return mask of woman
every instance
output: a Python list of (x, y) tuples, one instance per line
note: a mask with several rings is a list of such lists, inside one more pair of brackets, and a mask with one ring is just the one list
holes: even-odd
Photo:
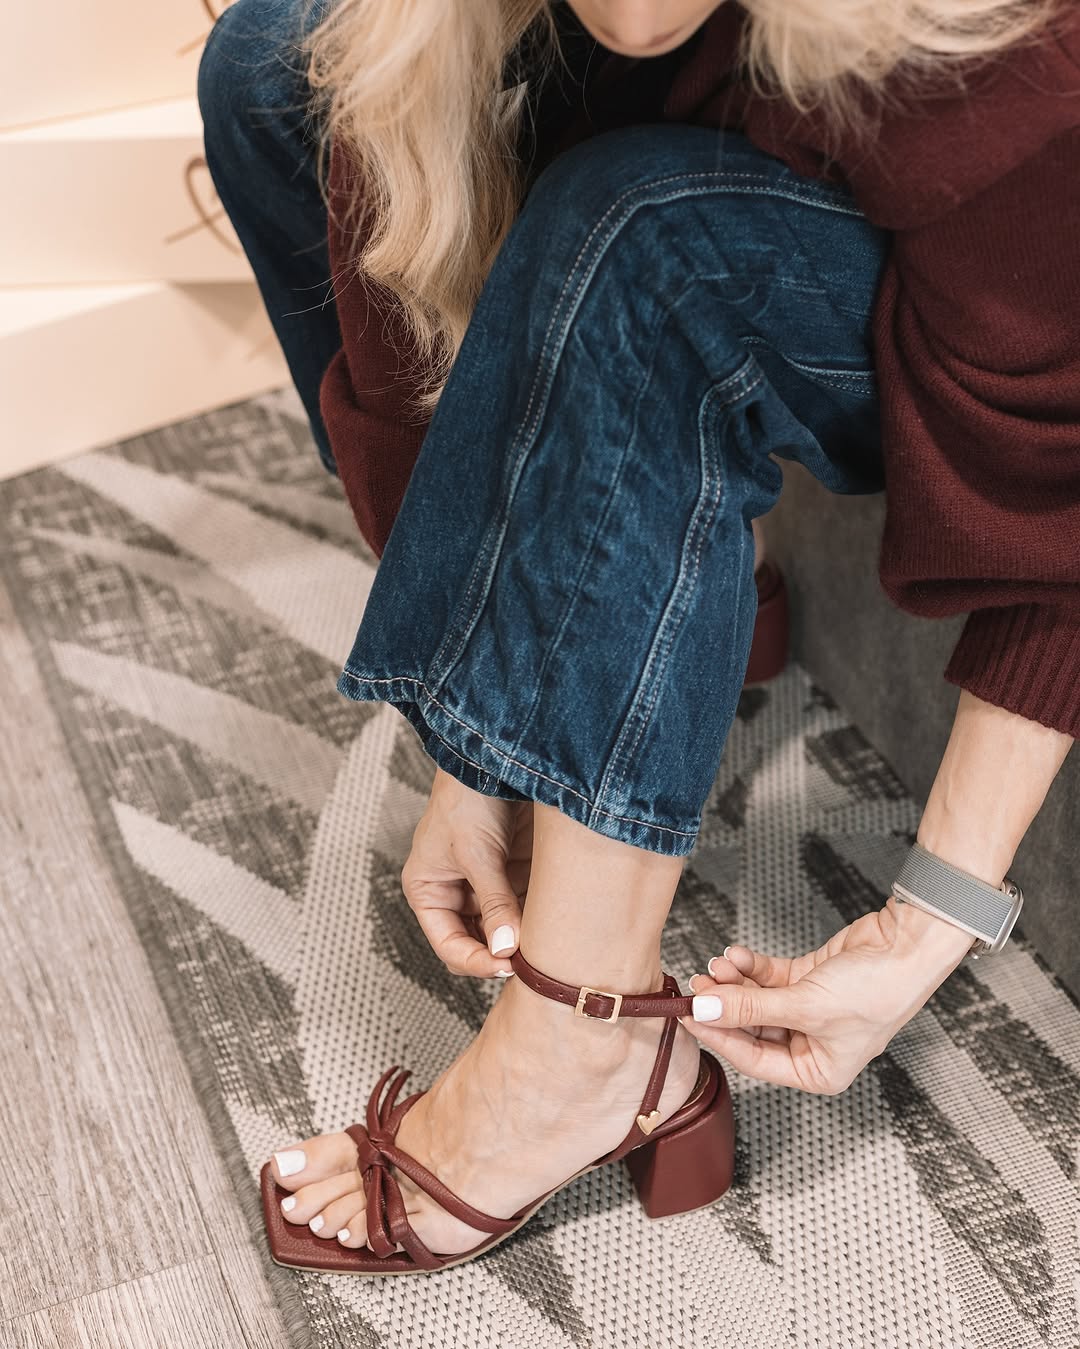
[[(286, 1147), (263, 1172), (273, 1255), (283, 1263), (371, 1274), (422, 1271), (473, 1258), (522, 1224), (547, 1195), (590, 1166), (625, 1155), (649, 1213), (679, 1212), (716, 1199), (730, 1180), (730, 1103), (711, 1047), (743, 1073), (812, 1092), (842, 1091), (972, 948), (972, 932), (910, 890), (795, 960), (730, 946), (682, 999), (659, 967), (660, 933), (717, 767), (744, 677), (756, 606), (752, 522), (775, 504), (782, 476), (773, 456), (797, 459), (835, 492), (889, 491), (880, 579), (893, 601), (915, 614), (971, 614), (944, 676), (961, 689), (955, 726), (917, 833), (922, 865), (992, 896), (1080, 727), (1080, 233), (1080, 28), (1072, 7), (1027, 0), (944, 0), (932, 5), (688, 0), (346, 1), (267, 28), (264, 8), (239, 0), (214, 29), (199, 77), (211, 171), (261, 282), (328, 465), (335, 461), (362, 530), (383, 559), (339, 688), (349, 697), (393, 702), (416, 728), (438, 768), (401, 882), (427, 937), (453, 971), (509, 979), (476, 1041), (427, 1091), (393, 1104), (403, 1080), (380, 1080), (363, 1126)], [(329, 258), (322, 250), (317, 148), (331, 135)], [(329, 96), (308, 119), (307, 50), (310, 81)], [(331, 274), (335, 306), (318, 303)]]

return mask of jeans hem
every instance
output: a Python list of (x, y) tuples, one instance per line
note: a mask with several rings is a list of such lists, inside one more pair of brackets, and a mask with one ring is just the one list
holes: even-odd
[(601, 835), (666, 856), (686, 856), (693, 851), (699, 830), (685, 830), (651, 821), (617, 815), (602, 808), (574, 788), (510, 756), (437, 701), (421, 680), (413, 677), (379, 678), (358, 674), (346, 667), (338, 680), (337, 690), (354, 701), (385, 701), (397, 708), (417, 731), (427, 754), (439, 767), (475, 791), (502, 799), (536, 801), (551, 806)]

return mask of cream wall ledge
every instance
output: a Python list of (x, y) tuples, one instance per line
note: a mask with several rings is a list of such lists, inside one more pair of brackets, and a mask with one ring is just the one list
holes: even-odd
[(4, 40), (0, 47), (0, 129), (193, 93), (201, 48), (216, 16), (226, 7), (222, 0), (50, 0), (49, 4), (15, 3), (4, 6)]
[(113, 286), (0, 289), (0, 479), (287, 383), (287, 368), (254, 283), (178, 286), (160, 282)]
[(203, 158), (202, 127), (196, 98), (186, 97), (0, 133), (0, 182), (4, 182), (5, 208), (0, 215), (0, 285), (109, 283), (160, 279), (187, 282), (251, 280), (250, 267), (218, 199)]

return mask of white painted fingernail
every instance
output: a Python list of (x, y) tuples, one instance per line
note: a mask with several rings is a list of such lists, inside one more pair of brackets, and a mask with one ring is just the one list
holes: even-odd
[(342, 1228), (336, 1235), (339, 1242), (344, 1242), (348, 1240), (351, 1235), (348, 1228)]
[(495, 930), (490, 940), (490, 949), (492, 954), (496, 956), (506, 951), (514, 949), (516, 942), (514, 930), (510, 925), (501, 925)]
[(698, 995), (693, 998), (692, 1006), (694, 1020), (707, 1022), (717, 1020), (723, 1013), (723, 1004), (721, 999), (713, 995)]
[(514, 977), (516, 971), (495, 971), (495, 977), (505, 979)]
[(306, 1167), (306, 1156), (304, 1150), (295, 1149), (276, 1153), (274, 1157), (280, 1176), (284, 1178), (297, 1174)]
[(292, 1211), (295, 1208), (297, 1201), (295, 1196), (290, 1196), (281, 1201), (281, 1208), (283, 1212), (288, 1213)]
[(723, 954), (723, 958), (729, 959), (729, 952), (733, 948), (729, 945), (724, 948)]
[(321, 1231), (324, 1225), (325, 1221), (322, 1215), (317, 1215), (308, 1224), (311, 1231), (317, 1234)]

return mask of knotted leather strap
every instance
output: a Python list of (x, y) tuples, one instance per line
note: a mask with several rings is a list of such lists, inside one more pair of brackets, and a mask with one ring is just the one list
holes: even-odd
[(473, 1228), (499, 1236), (519, 1225), (514, 1219), (504, 1219), (485, 1214), (464, 1201), (418, 1161), (395, 1145), (394, 1140), (404, 1114), (425, 1093), (417, 1092), (398, 1103), (397, 1098), (410, 1073), (396, 1065), (383, 1073), (368, 1100), (364, 1125), (351, 1125), (346, 1131), (357, 1147), (358, 1164), (365, 1188), (368, 1242), (375, 1255), (386, 1259), (400, 1245), (421, 1269), (439, 1269), (447, 1259), (433, 1254), (416, 1235), (409, 1222), (401, 1190), (390, 1168), (394, 1166), (450, 1213)]
[[(358, 1166), (365, 1186), (368, 1243), (377, 1257), (388, 1258), (400, 1245), (419, 1268), (438, 1269), (447, 1259), (431, 1252), (411, 1228), (400, 1188), (390, 1168), (397, 1168), (451, 1214), (469, 1226), (498, 1237), (520, 1226), (520, 1215), (505, 1219), (485, 1214), (459, 1197), (418, 1161), (397, 1147), (394, 1141), (403, 1116), (424, 1093), (419, 1091), (398, 1102), (399, 1092), (412, 1073), (395, 1064), (381, 1076), (369, 1098), (364, 1125), (351, 1125), (346, 1131), (357, 1147)], [(654, 1127), (677, 1029), (676, 1017), (692, 1014), (692, 998), (680, 995), (677, 980), (665, 973), (662, 991), (624, 996), (561, 982), (540, 973), (516, 951), (510, 961), (518, 977), (537, 993), (574, 1007), (578, 1014), (589, 1019), (612, 1020), (621, 1017), (666, 1017), (655, 1061), (638, 1115), (624, 1141), (596, 1163), (616, 1160), (647, 1140)]]

